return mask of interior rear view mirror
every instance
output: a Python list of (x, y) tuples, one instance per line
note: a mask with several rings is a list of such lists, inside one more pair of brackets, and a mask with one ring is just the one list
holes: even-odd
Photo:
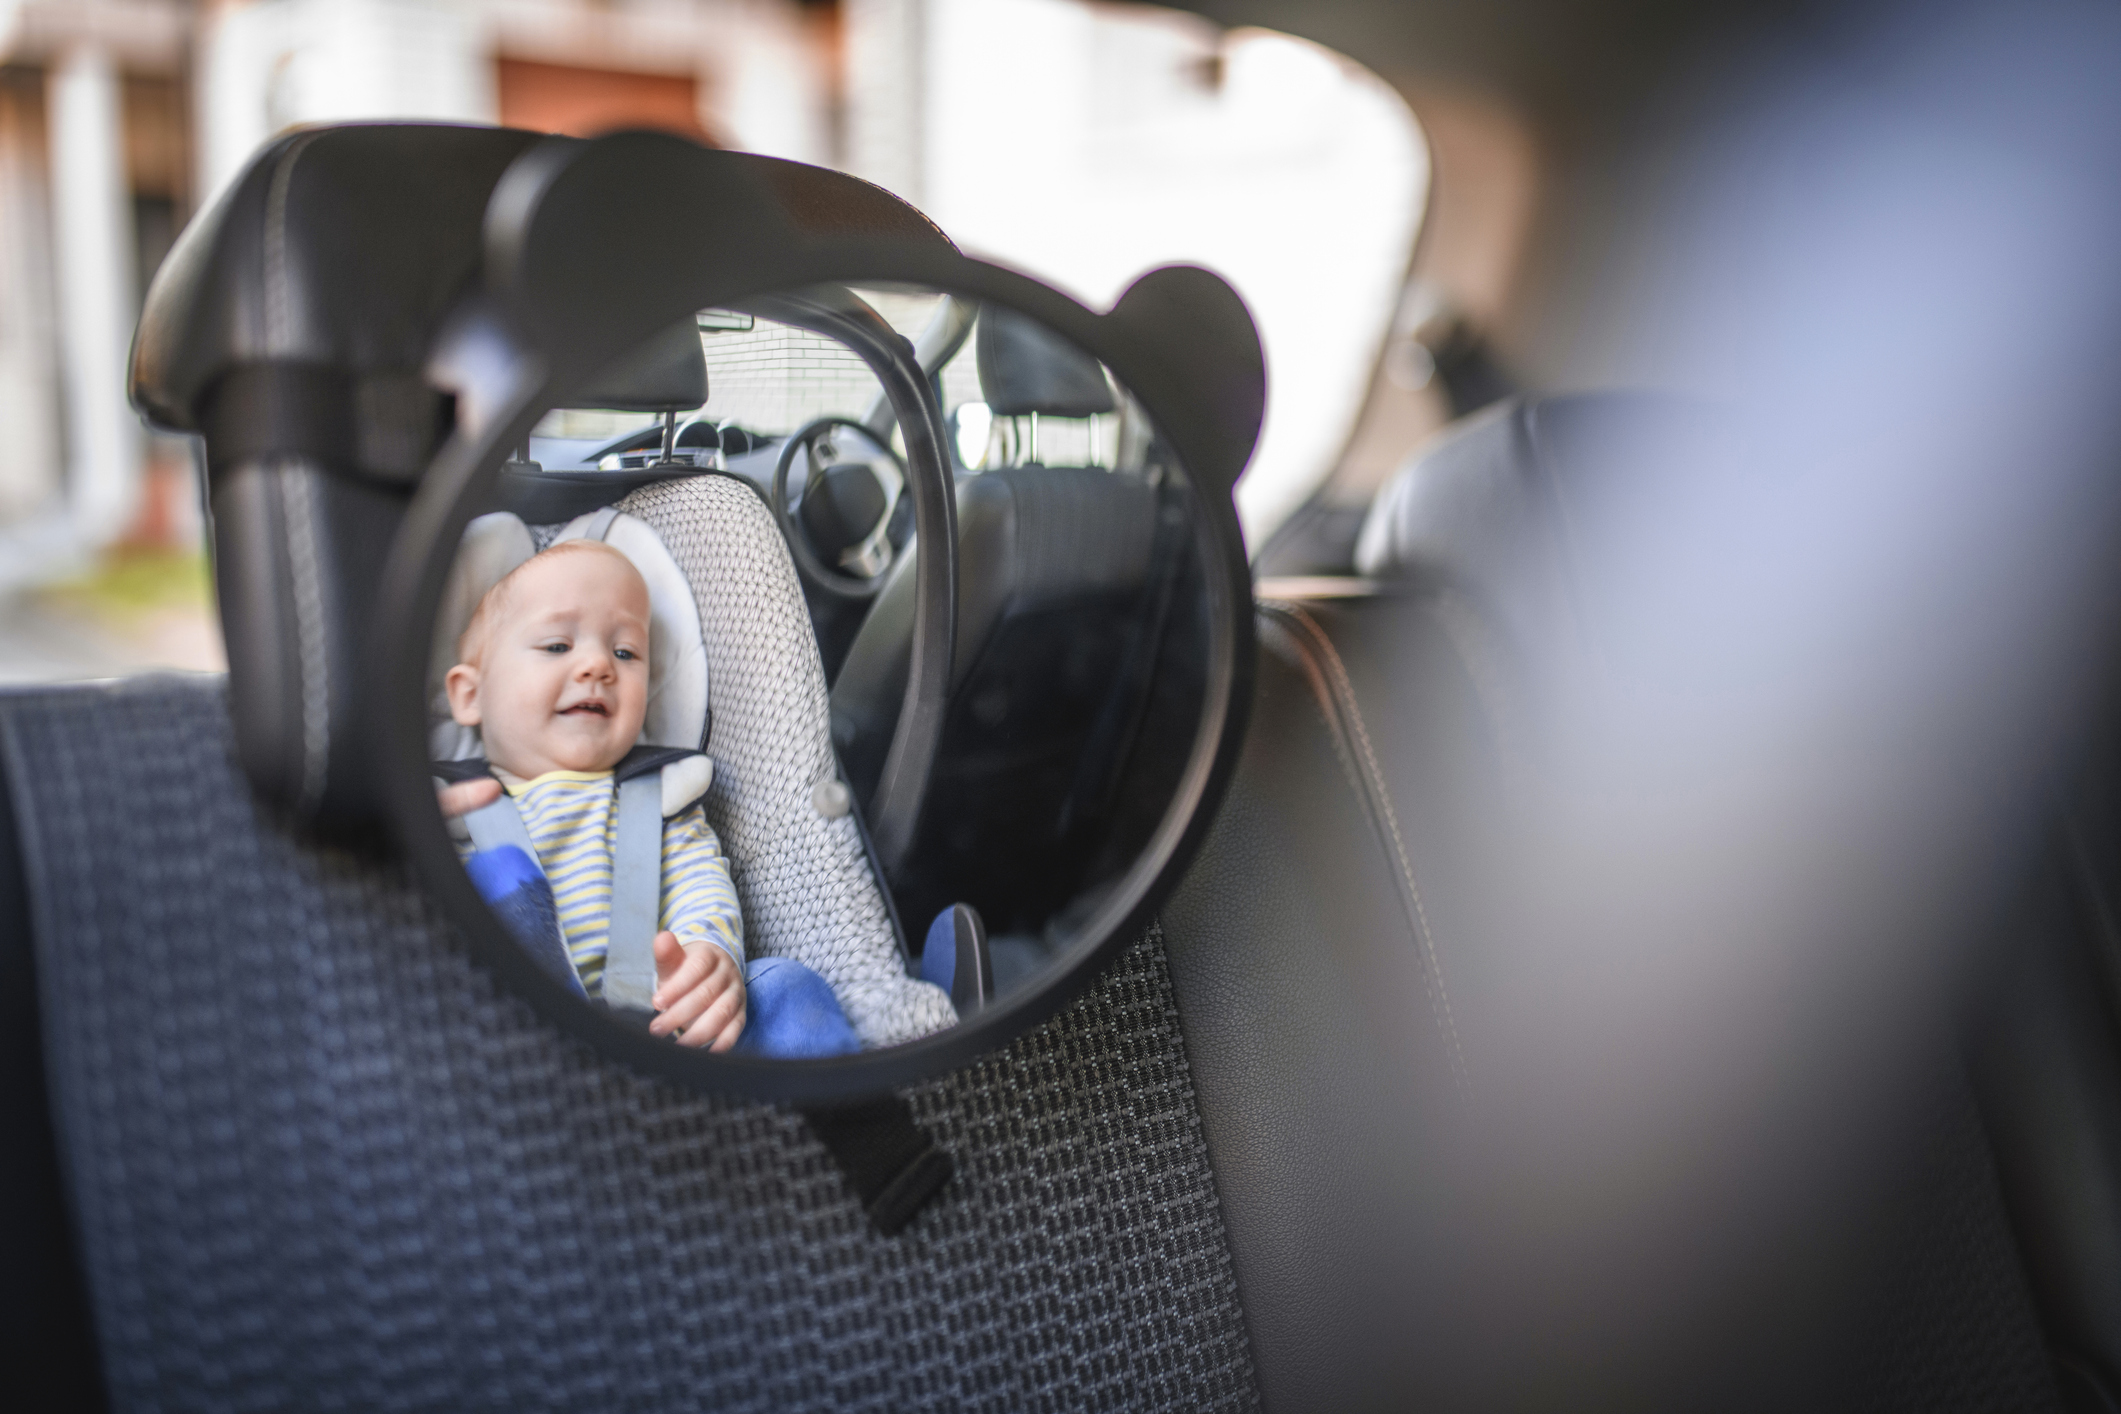
[[(453, 400), (454, 426), (405, 510), (378, 588), (371, 721), (387, 817), (428, 884), (493, 970), (555, 1020), (604, 1049), (691, 1084), (813, 1104), (880, 1092), (961, 1063), (1052, 1014), (1146, 926), (1207, 825), (1240, 735), (1250, 673), (1250, 583), (1230, 492), (1258, 430), (1263, 387), (1257, 334), (1229, 287), (1197, 269), (1155, 271), (1101, 316), (1029, 278), (964, 258), (931, 231), (792, 234), (786, 198), (742, 161), (667, 138), (632, 135), (531, 147), (500, 179), (486, 217), (485, 279), (449, 315), (427, 373)], [(618, 194), (646, 190), (668, 197), (651, 218)]]

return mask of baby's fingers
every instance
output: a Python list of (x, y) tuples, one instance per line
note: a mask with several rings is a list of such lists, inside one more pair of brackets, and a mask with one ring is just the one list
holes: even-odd
[(717, 1053), (729, 1050), (738, 1040), (748, 1019), (748, 1008), (740, 1007), (736, 1015), (709, 1046), (710, 1051)]
[(659, 1010), (664, 1010), (706, 981), (714, 969), (716, 959), (709, 955), (710, 949), (692, 949), (673, 970), (664, 974), (652, 999), (652, 1005)]
[(501, 783), (490, 776), (461, 782), (440, 788), (437, 793), (437, 800), (442, 816), (446, 819), (454, 818), (471, 812), (494, 802), (502, 793)]
[[(716, 998), (732, 990), (741, 993), (741, 988), (733, 975), (733, 968), (720, 965), (710, 955), (688, 961), (688, 969), (697, 968), (706, 973), (704, 977), (688, 971), (696, 980), (685, 982), (674, 980), (659, 991), (658, 997), (670, 999), (650, 1025), (651, 1034), (660, 1035), (676, 1033), (698, 1018)], [(719, 949), (700, 949), (703, 954), (718, 953)]]
[[(744, 1017), (744, 994), (741, 987), (732, 987), (720, 994), (698, 1019), (686, 1028), (679, 1041), (681, 1045), (694, 1048), (712, 1045), (713, 1050), (723, 1050), (734, 1043)], [(726, 1032), (727, 1045), (722, 1043)]]
[(671, 1004), (661, 1008), (648, 1027), (651, 1035), (675, 1034), (696, 1018), (714, 1000), (716, 993), (705, 987), (695, 987), (678, 994)]

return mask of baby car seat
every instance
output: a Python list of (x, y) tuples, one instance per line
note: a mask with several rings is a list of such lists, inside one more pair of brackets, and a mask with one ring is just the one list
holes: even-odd
[(598, 508), (561, 525), (528, 526), (512, 512), (495, 512), (473, 522), (451, 577), (430, 661), (431, 750), (440, 761), (479, 755), (476, 732), (451, 721), (440, 688), (458, 635), (487, 588), (538, 550), (567, 539), (599, 538), (628, 556), (648, 584), (651, 603), (651, 683), (641, 744), (706, 750), (714, 765), (703, 805), (731, 863), (751, 957), (789, 957), (825, 977), (865, 1046), (905, 1042), (956, 1023), (956, 1012), (942, 989), (909, 976), (888, 904), (880, 888), (829, 740), (829, 711), (822, 667), (790, 555), (764, 502), (744, 483), (720, 474), (687, 474), (635, 488), (613, 507)]

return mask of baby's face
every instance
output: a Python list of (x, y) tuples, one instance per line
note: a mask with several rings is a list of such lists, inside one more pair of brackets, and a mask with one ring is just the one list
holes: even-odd
[(449, 673), (448, 686), (454, 720), (479, 728), (488, 759), (498, 767), (527, 779), (555, 770), (596, 771), (611, 769), (635, 744), (642, 728), (648, 694), (649, 600), (643, 580), (622, 555), (598, 549), (533, 559), (510, 580), (473, 662), (460, 663)]

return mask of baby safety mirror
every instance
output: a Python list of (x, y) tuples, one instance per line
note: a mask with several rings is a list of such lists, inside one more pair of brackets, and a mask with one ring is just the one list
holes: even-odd
[[(770, 228), (776, 199), (684, 143), (638, 136), (530, 151), (497, 187), (488, 216), (488, 287), (458, 310), (436, 345), (429, 375), (452, 392), (458, 429), (420, 486), (393, 548), (382, 594), (388, 793), (397, 828), (431, 886), (496, 971), (580, 1036), (690, 1082), (812, 1103), (877, 1092), (969, 1058), (1052, 1013), (1146, 925), (1207, 821), (1241, 725), (1250, 595), (1228, 489), (1257, 429), (1258, 347), (1236, 298), (1204, 271), (1160, 271), (1102, 317), (1021, 276), (966, 260), (938, 240), (803, 241), (727, 229), (745, 215)], [(646, 231), (596, 210), (602, 193), (650, 176), (720, 212), (687, 242), (683, 209)]]

